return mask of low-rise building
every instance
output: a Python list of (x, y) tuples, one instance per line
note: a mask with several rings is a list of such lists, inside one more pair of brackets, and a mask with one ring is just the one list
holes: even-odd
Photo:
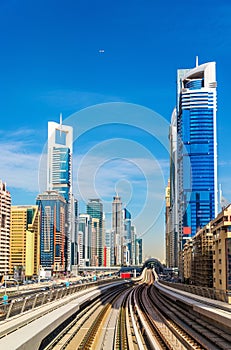
[(231, 303), (231, 204), (224, 209), (218, 215), (215, 219), (211, 221), (211, 232), (213, 236), (213, 287), (218, 291), (225, 293), (229, 303)]

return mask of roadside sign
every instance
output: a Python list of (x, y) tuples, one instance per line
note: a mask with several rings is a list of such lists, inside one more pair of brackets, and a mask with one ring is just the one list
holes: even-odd
[(3, 296), (3, 304), (8, 304), (8, 296), (9, 295), (5, 294)]

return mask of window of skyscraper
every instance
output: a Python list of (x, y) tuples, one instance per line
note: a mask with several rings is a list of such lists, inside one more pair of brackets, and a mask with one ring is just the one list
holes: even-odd
[(66, 132), (63, 131), (59, 129), (56, 129), (55, 132), (55, 143), (63, 145), (66, 145)]

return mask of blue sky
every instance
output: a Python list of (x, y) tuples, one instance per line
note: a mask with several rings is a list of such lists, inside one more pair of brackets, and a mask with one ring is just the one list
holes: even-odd
[[(76, 194), (85, 197), (89, 195), (89, 182), (93, 181), (95, 189), (107, 206), (117, 189), (136, 220), (137, 231), (141, 234), (152, 213), (152, 209), (148, 204), (149, 195), (153, 196), (153, 211), (158, 208), (152, 228), (143, 235), (145, 254), (164, 259), (164, 228), (163, 191), (168, 175), (168, 153), (161, 142), (148, 133), (150, 126), (146, 115), (147, 109), (156, 112), (168, 123), (176, 100), (176, 69), (181, 68), (190, 68), (195, 66), (195, 56), (199, 55), (199, 63), (217, 61), (218, 101), (218, 147), (219, 181), (223, 187), (223, 195), (231, 201), (230, 175), (231, 163), (229, 151), (230, 125), (230, 73), (231, 51), (231, 5), (229, 0), (180, 1), (126, 0), (113, 2), (101, 0), (67, 1), (30, 1), (2, 0), (0, 6), (0, 89), (1, 111), (0, 142), (0, 178), (6, 182), (11, 193), (13, 204), (33, 204), (39, 190), (38, 177), (40, 160), (47, 137), (47, 124), (49, 120), (58, 121), (60, 111), (65, 119), (74, 116), (77, 129), (85, 132), (79, 132), (74, 147), (74, 181)], [(106, 119), (109, 102), (112, 115), (115, 102), (124, 107), (130, 118), (125, 125), (121, 122), (112, 126), (104, 119), (104, 125), (97, 126), (94, 119), (98, 106), (93, 111), (91, 106), (106, 103), (103, 108)], [(144, 114), (141, 130), (134, 126), (133, 116), (126, 108), (126, 104), (142, 106)], [(92, 127), (86, 128), (86, 118), (92, 121)], [(153, 117), (158, 128), (158, 120)], [(124, 117), (121, 110), (120, 118)], [(93, 177), (88, 179), (90, 172)]]

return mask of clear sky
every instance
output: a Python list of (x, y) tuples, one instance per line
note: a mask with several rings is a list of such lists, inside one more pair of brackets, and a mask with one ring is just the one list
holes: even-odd
[[(219, 181), (222, 185), (224, 197), (231, 201), (231, 189), (230, 185), (231, 163), (229, 150), (231, 126), (230, 120), (231, 0), (196, 0), (192, 1), (128, 0), (109, 1), (103, 0), (45, 0), (36, 1), (24, 0), (1, 0), (0, 5), (0, 90), (1, 112), (0, 141), (0, 178), (6, 183), (12, 195), (13, 204), (34, 204), (36, 196), (41, 190), (38, 176), (41, 171), (40, 161), (47, 138), (47, 121), (59, 121), (59, 113), (63, 112), (63, 120), (75, 125), (74, 164), (74, 192), (80, 200), (80, 210), (84, 211), (83, 201), (96, 194), (105, 202), (106, 212), (109, 216), (111, 199), (117, 190), (135, 221), (138, 233), (142, 234), (146, 256), (154, 256), (162, 260), (164, 256), (164, 190), (168, 176), (168, 152), (165, 147), (167, 140), (167, 129), (176, 98), (176, 70), (180, 68), (194, 68), (195, 56), (199, 55), (199, 64), (210, 61), (217, 61), (218, 99), (218, 147)], [(159, 127), (164, 134), (159, 136)]]

